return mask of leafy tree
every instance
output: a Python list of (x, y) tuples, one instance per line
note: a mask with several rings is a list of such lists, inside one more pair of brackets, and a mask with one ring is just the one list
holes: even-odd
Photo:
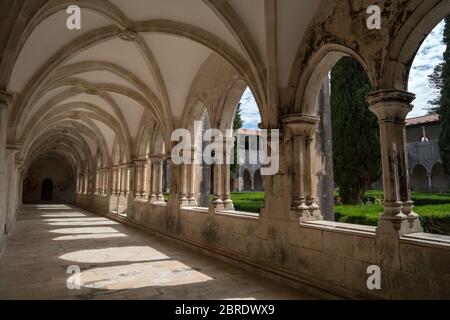
[(431, 105), (431, 108), (429, 108), (429, 114), (437, 112), (437, 110), (440, 104), (440, 100), (441, 98), (440, 93), (443, 88), (442, 73), (444, 63), (439, 63), (441, 64), (436, 65), (432, 74), (428, 76), (431, 88), (435, 89), (439, 91), (439, 96), (434, 99), (435, 100), (428, 101), (429, 105)]
[(437, 111), (440, 117), (442, 128), (439, 141), (440, 152), (443, 163), (444, 171), (448, 174), (450, 174), (450, 17), (447, 17), (445, 22), (444, 37), (444, 42), (446, 45), (446, 50), (444, 53), (444, 61), (441, 74), (442, 84), (440, 103)]
[[(241, 129), (243, 125), (243, 123), (241, 115), (241, 103), (239, 103), (237, 109), (234, 119), (233, 126), (233, 130), (235, 131)], [(239, 164), (235, 163), (230, 166), (230, 174), (233, 178), (236, 174), (238, 169), (238, 165)], [(237, 156), (237, 144), (235, 141), (234, 152), (234, 157), (235, 161), (233, 162), (236, 162)]]
[(362, 202), (364, 194), (368, 189), (381, 175), (381, 162), (379, 138), (379, 131), (376, 117), (369, 109), (365, 98), (371, 90), (371, 84), (363, 68), (354, 59), (345, 57), (340, 60), (331, 71), (331, 102), (333, 157), (335, 182), (339, 188), (339, 194), (344, 204), (357, 204)]

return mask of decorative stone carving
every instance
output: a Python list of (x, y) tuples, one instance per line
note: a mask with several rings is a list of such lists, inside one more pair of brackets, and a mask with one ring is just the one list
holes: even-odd
[(411, 93), (399, 90), (381, 90), (372, 93), (368, 96), (367, 100), (370, 106), (370, 110), (376, 115), (379, 121), (383, 175), (384, 195), (384, 212), (380, 218), (378, 230), (381, 233), (396, 234), (400, 235), (417, 232), (423, 232), (418, 215), (413, 210), (413, 201), (411, 200), (410, 181), (406, 152), (405, 120), (407, 115), (413, 108), (411, 102), (415, 99), (415, 95)]

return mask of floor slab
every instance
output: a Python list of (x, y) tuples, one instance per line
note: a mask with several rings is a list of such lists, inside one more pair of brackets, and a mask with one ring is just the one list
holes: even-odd
[(0, 299), (207, 299), (314, 299), (314, 297), (215, 259), (193, 251), (177, 244), (71, 206), (61, 205), (25, 206), (20, 214), (13, 234), (0, 261)]

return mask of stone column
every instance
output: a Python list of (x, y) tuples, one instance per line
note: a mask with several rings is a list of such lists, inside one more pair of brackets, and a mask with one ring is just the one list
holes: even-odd
[(120, 190), (119, 195), (122, 196), (127, 196), (126, 191), (127, 173), (127, 166), (126, 164), (122, 164), (119, 166), (120, 174)]
[(9, 235), (15, 223), (16, 219), (19, 190), (18, 182), (20, 176), (20, 172), (23, 162), (19, 160), (16, 160), (16, 155), (20, 148), (20, 145), (8, 143), (6, 147), (6, 182), (8, 186), (6, 196), (6, 208), (5, 231)]
[(151, 165), (149, 160), (145, 160), (144, 165), (144, 169), (143, 180), (142, 185), (143, 183), (143, 190), (141, 196), (141, 198), (147, 200), (149, 195), (150, 195), (150, 188), (151, 182), (150, 184), (151, 169)]
[(111, 194), (116, 195), (117, 195), (118, 186), (117, 165), (112, 165), (110, 173), (112, 182), (111, 185)]
[(134, 187), (134, 198), (136, 199), (140, 199), (142, 191), (142, 184), (141, 186), (143, 172), (142, 167), (141, 160), (135, 160), (134, 163), (134, 177), (135, 182)]
[(0, 249), (3, 244), (4, 228), (5, 230), (7, 204), (6, 200), (8, 187), (6, 179), (6, 144), (8, 123), (9, 113), (9, 108), (12, 102), (13, 97), (10, 93), (0, 90)]
[(184, 207), (189, 206), (189, 202), (187, 196), (187, 191), (188, 181), (187, 170), (188, 164), (183, 163), (177, 166), (176, 166), (178, 170), (179, 174), (179, 187), (180, 185), (178, 198), (179, 200), (179, 205), (180, 207)]
[(231, 210), (235, 210), (231, 196), (230, 180), (231, 178), (231, 170), (230, 166), (234, 159), (234, 155), (232, 152), (232, 148), (234, 144), (234, 137), (228, 137), (224, 139), (223, 145), (224, 159), (224, 165), (223, 163), (222, 168), (223, 198), (222, 196), (224, 209)]
[(134, 164), (128, 163), (125, 168), (126, 173), (125, 186), (126, 193), (125, 196), (131, 195), (132, 198), (133, 196), (133, 187), (134, 181), (133, 176), (134, 168), (135, 168)]
[(149, 203), (155, 203), (156, 201), (156, 191), (157, 187), (156, 186), (157, 166), (156, 167), (155, 159), (152, 157), (150, 160), (150, 169), (151, 173), (150, 178), (150, 189), (149, 198), (148, 196)]
[(406, 142), (405, 119), (407, 115), (412, 109), (411, 102), (415, 99), (415, 95), (408, 92), (397, 90), (382, 90), (371, 93), (367, 99), (370, 106), (370, 110), (376, 115), (379, 120), (384, 192), (384, 213), (381, 215), (378, 226), (377, 233), (382, 234), (392, 234), (399, 235), (423, 231), (418, 215), (413, 210), (413, 203), (411, 199), (410, 185), (408, 167), (406, 153)]
[(78, 177), (79, 183), (78, 181), (79, 185), (79, 189), (78, 193), (81, 194), (83, 194), (84, 187), (83, 184), (84, 179), (83, 174), (84, 173), (80, 172), (78, 174), (79, 179)]
[(157, 163), (157, 184), (156, 200), (159, 202), (164, 202), (163, 189), (163, 157), (160, 157), (158, 162)]
[(321, 220), (322, 218), (319, 207), (316, 202), (316, 190), (315, 186), (317, 182), (314, 165), (316, 156), (313, 149), (314, 134), (319, 122), (318, 116), (303, 115), (291, 115), (282, 119), (286, 128), (285, 132), (290, 132), (291, 136), (293, 163), (293, 178), (292, 183), (293, 189), (292, 208), (299, 216), (301, 221), (314, 220)]
[(150, 157), (152, 165), (152, 189), (150, 197), (150, 203), (159, 203), (164, 202), (163, 189), (163, 155), (153, 155)]
[(196, 197), (195, 182), (196, 184), (196, 169), (197, 169), (196, 165), (193, 161), (188, 167), (189, 177), (189, 186), (188, 201), (190, 206), (194, 207), (198, 206), (198, 203)]
[[(222, 168), (223, 164), (219, 163), (216, 159), (216, 161), (213, 165), (214, 175), (214, 195), (213, 200), (211, 204), (213, 209), (224, 209), (224, 206), (222, 198), (223, 198), (223, 191)], [(215, 141), (213, 142), (214, 150), (218, 150), (215, 152), (223, 152), (222, 149), (223, 145), (223, 141)]]
[(108, 175), (108, 170), (106, 167), (102, 169), (102, 174), (103, 178), (102, 181), (101, 194), (103, 195), (107, 195), (108, 193), (108, 179), (109, 173)]
[(430, 172), (427, 173), (428, 181), (428, 192), (433, 192), (432, 177), (432, 173)]
[(84, 176), (84, 185), (85, 189), (84, 190), (84, 194), (89, 194), (90, 186), (89, 184), (90, 180), (89, 182), (90, 178), (90, 174), (89, 171), (85, 171)]
[(95, 172), (95, 190), (94, 194), (97, 195), (101, 194), (100, 193), (100, 181), (101, 177), (100, 168), (97, 168)]

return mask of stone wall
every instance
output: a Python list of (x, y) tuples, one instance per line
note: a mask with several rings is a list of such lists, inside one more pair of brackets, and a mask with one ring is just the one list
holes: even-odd
[[(127, 217), (108, 213), (108, 197), (77, 195), (77, 205), (84, 208), (139, 227), (151, 232), (170, 237), (212, 255), (226, 259), (230, 262), (245, 268), (249, 268), (266, 276), (309, 290), (313, 293), (325, 298), (335, 297), (381, 299), (450, 299), (450, 238), (428, 234), (414, 234), (402, 237), (395, 241), (377, 237), (374, 227), (362, 226), (322, 221), (310, 222), (299, 224), (298, 219), (284, 220), (274, 219), (263, 209), (261, 216), (226, 212), (214, 213), (210, 210), (199, 208), (174, 209), (165, 204), (153, 205), (140, 201), (135, 201), (129, 206)], [(378, 265), (381, 269), (381, 290), (370, 291), (366, 285), (368, 277), (367, 268), (372, 265)]]
[(41, 202), (42, 184), (44, 180), (49, 179), (53, 182), (53, 198), (52, 202), (72, 203), (74, 201), (75, 185), (75, 180), (74, 175), (69, 166), (65, 162), (60, 160), (57, 156), (46, 156), (38, 159), (31, 165), (24, 179), (23, 192), (23, 203), (36, 203)]

